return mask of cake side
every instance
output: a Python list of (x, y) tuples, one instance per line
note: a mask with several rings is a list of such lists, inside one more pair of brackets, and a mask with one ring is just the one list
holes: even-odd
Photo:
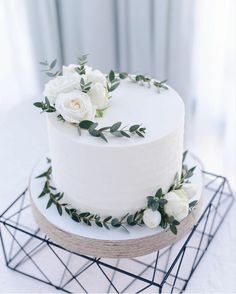
[(176, 173), (181, 174), (183, 146), (184, 120), (184, 108), (182, 100), (176, 92), (171, 89), (158, 95), (154, 90), (143, 87), (138, 87), (130, 82), (125, 82), (115, 94), (112, 100), (112, 106), (107, 111), (105, 116), (95, 120), (102, 126), (112, 124), (118, 117), (125, 123), (140, 120), (147, 128), (146, 138), (120, 138), (110, 137), (109, 145), (86, 134), (78, 135), (76, 128), (68, 124), (60, 122), (54, 114), (47, 117), (48, 132), (53, 178), (58, 189), (64, 192), (68, 200), (75, 208), (104, 216), (111, 215), (119, 217), (129, 212), (133, 212), (145, 206), (146, 196), (155, 194), (158, 188), (162, 188), (165, 193), (173, 183)]

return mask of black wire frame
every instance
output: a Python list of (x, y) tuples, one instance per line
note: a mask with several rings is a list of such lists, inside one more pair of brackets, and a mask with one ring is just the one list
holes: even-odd
[(203, 170), (205, 181), (203, 193), (204, 205), (201, 215), (190, 233), (180, 241), (168, 247), (143, 257), (126, 259), (106, 259), (98, 257), (87, 256), (69, 251), (51, 240), (36, 225), (32, 217), (28, 196), (28, 190), (23, 191), (0, 216), (0, 238), (6, 265), (7, 267), (24, 275), (68, 293), (76, 292), (83, 293), (99, 292), (108, 293), (140, 292), (165, 293), (182, 293), (186, 288), (193, 274), (233, 204), (234, 198), (231, 188), (226, 178)]

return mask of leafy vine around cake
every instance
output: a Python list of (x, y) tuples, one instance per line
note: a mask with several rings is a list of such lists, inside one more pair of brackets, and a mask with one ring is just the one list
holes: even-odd
[(134, 134), (144, 138), (146, 129), (142, 124), (136, 123), (130, 126), (121, 127), (122, 122), (116, 122), (108, 126), (103, 126), (98, 128), (98, 123), (94, 119), (103, 117), (105, 112), (109, 107), (109, 101), (112, 92), (118, 88), (122, 80), (127, 79), (140, 85), (149, 87), (154, 86), (159, 94), (161, 90), (168, 90), (166, 80), (162, 81), (158, 81), (141, 74), (133, 75), (124, 72), (116, 73), (112, 69), (106, 76), (98, 70), (94, 70), (87, 65), (87, 55), (83, 55), (78, 58), (78, 64), (71, 64), (68, 66), (63, 66), (62, 70), (56, 69), (57, 61), (56, 59), (49, 63), (45, 61), (39, 63), (45, 67), (43, 71), (48, 77), (52, 78), (49, 82), (45, 84), (44, 93), (44, 100), (39, 102), (35, 102), (34, 106), (47, 113), (58, 113), (57, 117), (60, 121), (69, 123), (78, 129), (79, 136), (82, 129), (86, 130), (90, 136), (101, 138), (103, 141), (108, 142), (107, 134), (117, 137), (131, 138)]
[[(68, 203), (62, 201), (64, 194), (63, 192), (59, 192), (51, 183), (52, 168), (51, 166), (44, 172), (35, 178), (46, 178), (43, 189), (38, 198), (48, 196), (47, 209), (54, 205), (61, 216), (65, 212), (74, 221), (78, 223), (83, 223), (89, 226), (95, 225), (101, 228), (105, 228), (109, 230), (111, 227), (116, 228), (122, 228), (128, 231), (127, 226), (141, 226), (145, 225), (150, 228), (155, 228), (160, 227), (164, 229), (169, 229), (173, 234), (177, 235), (177, 227), (182, 219), (186, 217), (196, 206), (198, 202), (197, 200), (189, 201), (196, 193), (196, 187), (188, 181), (193, 175), (195, 167), (188, 169), (187, 165), (184, 162), (187, 154), (186, 150), (183, 155), (182, 171), (180, 176), (177, 174), (167, 193), (163, 192), (162, 188), (158, 188), (155, 194), (146, 197), (146, 205), (133, 213), (127, 213), (119, 218), (110, 215), (103, 217), (87, 211), (81, 211), (78, 209), (74, 208)], [(51, 160), (47, 159), (48, 164), (50, 164)], [(181, 210), (181, 214), (177, 213)]]

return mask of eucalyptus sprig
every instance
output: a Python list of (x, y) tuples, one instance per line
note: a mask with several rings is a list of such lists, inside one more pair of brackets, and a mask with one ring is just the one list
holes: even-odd
[(37, 102), (33, 103), (34, 106), (41, 109), (43, 113), (44, 112), (48, 112), (49, 113), (56, 112), (56, 108), (50, 104), (49, 100), (46, 96), (45, 98), (45, 102), (41, 101), (42, 102)]
[(81, 91), (85, 93), (89, 92), (89, 91), (91, 88), (92, 82), (90, 82), (86, 83), (83, 77), (80, 79), (80, 83)]
[(168, 86), (165, 84), (167, 81), (168, 80), (159, 81), (152, 79), (151, 78), (141, 74), (133, 75), (131, 75), (125, 72), (122, 72), (118, 74), (119, 79), (124, 79), (128, 78), (133, 82), (137, 83), (141, 85), (146, 85), (149, 87), (152, 85), (156, 87), (158, 90), (158, 92), (159, 94), (161, 89), (168, 90)]
[(85, 120), (80, 122), (77, 126), (79, 133), (81, 133), (80, 129), (82, 129), (87, 130), (90, 135), (95, 137), (99, 137), (100, 138), (106, 142), (108, 142), (107, 138), (106, 138), (105, 134), (110, 134), (116, 137), (122, 137), (131, 138), (132, 135), (137, 135), (144, 138), (145, 134), (146, 128), (141, 126), (141, 124), (136, 124), (129, 127), (127, 126), (122, 127), (122, 122), (117, 122), (109, 126), (98, 128), (98, 123), (89, 120)]
[(86, 66), (87, 60), (87, 56), (89, 55), (85, 54), (78, 57), (78, 67), (75, 68), (76, 72), (80, 75), (82, 75), (86, 73), (85, 64)]
[(111, 70), (108, 75), (107, 78), (107, 88), (108, 92), (111, 92), (115, 90), (120, 84), (120, 79), (117, 77), (116, 76), (115, 72), (112, 70)]
[[(111, 216), (102, 217), (97, 214), (94, 214), (87, 211), (81, 211), (72, 207), (69, 203), (64, 202), (60, 201), (64, 198), (64, 193), (57, 191), (56, 187), (52, 186), (51, 181), (52, 169), (50, 165), (47, 170), (36, 177), (37, 179), (41, 178), (45, 178), (45, 182), (42, 190), (38, 197), (38, 198), (45, 197), (47, 194), (49, 197), (46, 208), (47, 209), (53, 205), (55, 205), (58, 212), (61, 216), (63, 213), (63, 211), (70, 216), (71, 219), (79, 223), (84, 223), (89, 226), (95, 225), (102, 228), (103, 227), (109, 230), (110, 227), (119, 228), (121, 227), (127, 231), (127, 228), (123, 225), (134, 226), (136, 225), (141, 226), (144, 224), (143, 219), (143, 215), (146, 209), (151, 209), (154, 211), (158, 210), (161, 214), (161, 221), (160, 226), (164, 229), (169, 227), (172, 233), (176, 235), (177, 233), (177, 227), (180, 223), (172, 216), (168, 216), (165, 212), (164, 207), (167, 203), (167, 199), (163, 199), (165, 195), (160, 187), (156, 192), (155, 195), (147, 196), (147, 202), (146, 206), (140, 209), (133, 213), (127, 213), (119, 218)], [(197, 205), (198, 201), (195, 200), (189, 203), (189, 212)], [(51, 160), (47, 158), (47, 163), (50, 164)], [(174, 184), (172, 187), (170, 191), (175, 190)]]
[(61, 74), (62, 73), (58, 70), (55, 70), (56, 62), (57, 64), (57, 59), (55, 59), (50, 63), (49, 64), (47, 60), (43, 61), (42, 60), (39, 64), (45, 67), (45, 69), (41, 71), (44, 72), (45, 72), (46, 75), (50, 77), (55, 77)]

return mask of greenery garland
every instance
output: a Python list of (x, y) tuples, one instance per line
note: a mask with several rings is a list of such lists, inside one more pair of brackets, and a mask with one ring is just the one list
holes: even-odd
[[(117, 228), (121, 227), (127, 231), (128, 231), (125, 225), (132, 226), (136, 225), (141, 226), (144, 224), (143, 219), (143, 214), (145, 210), (149, 208), (153, 211), (157, 211), (158, 210), (161, 214), (161, 221), (160, 226), (164, 229), (169, 228), (173, 234), (177, 234), (177, 230), (176, 226), (180, 224), (173, 216), (169, 216), (164, 212), (164, 207), (167, 203), (167, 199), (163, 199), (165, 195), (160, 187), (155, 194), (151, 196), (147, 196), (147, 202), (146, 206), (138, 210), (134, 213), (128, 213), (123, 216), (119, 218), (115, 218), (112, 216), (102, 217), (96, 214), (93, 214), (89, 212), (84, 212), (74, 208), (68, 203), (62, 201), (64, 194), (63, 192), (58, 192), (56, 188), (51, 185), (51, 180), (52, 168), (50, 165), (49, 168), (44, 172), (35, 178), (45, 178), (46, 180), (44, 184), (43, 189), (38, 198), (48, 196), (49, 198), (48, 202), (46, 207), (47, 209), (53, 205), (55, 205), (59, 214), (62, 215), (64, 210), (70, 217), (74, 221), (80, 223), (84, 223), (89, 226), (95, 225), (102, 228), (103, 227), (109, 230), (111, 226), (112, 227)], [(173, 185), (169, 188), (168, 192), (175, 190), (181, 189), (184, 183), (188, 183), (190, 177), (192, 177), (195, 167), (189, 169), (184, 163), (187, 154), (186, 150), (183, 155), (183, 161), (181, 177), (179, 178), (178, 173), (175, 178)], [(193, 201), (189, 203), (189, 212), (197, 205), (197, 201)], [(52, 160), (47, 159), (48, 164), (50, 164)]]
[[(98, 123), (92, 121), (84, 120), (77, 124), (71, 124), (77, 128), (79, 135), (81, 135), (81, 129), (87, 130), (90, 135), (94, 137), (100, 137), (103, 141), (108, 142), (107, 138), (104, 133), (110, 134), (116, 137), (120, 137), (131, 138), (134, 134), (144, 138), (145, 134), (146, 128), (141, 126), (141, 124), (135, 124), (131, 126), (127, 126), (124, 128), (120, 128), (122, 123), (123, 122), (117, 122), (109, 126), (104, 126), (98, 129)], [(137, 83), (140, 85), (147, 85), (149, 88), (152, 85), (157, 88), (159, 94), (160, 90), (168, 90), (167, 84), (165, 84), (167, 80), (162, 81), (158, 81), (150, 78), (141, 74), (133, 75), (123, 72), (117, 74), (111, 69), (109, 73), (106, 77), (107, 81), (106, 88), (108, 93), (110, 93), (117, 89), (120, 84), (120, 81), (128, 78), (133, 82)], [(54, 71), (57, 61), (55, 58), (50, 64), (46, 61), (40, 62), (41, 65), (45, 66), (44, 72), (50, 77), (56, 77), (62, 74), (60, 70)], [(46, 96), (44, 101), (34, 103), (34, 106), (41, 109), (43, 113), (44, 112), (51, 113), (56, 112), (56, 108), (50, 104), (49, 100)], [(78, 67), (74, 70), (80, 75), (86, 74), (87, 55), (83, 55), (78, 58)], [(87, 93), (90, 91), (92, 83), (90, 82), (86, 83), (82, 75), (80, 82), (80, 87), (82, 92)], [(102, 109), (97, 109), (96, 113), (96, 117), (102, 117), (104, 112), (107, 108)], [(57, 115), (58, 119), (64, 122), (64, 118), (60, 115)]]

